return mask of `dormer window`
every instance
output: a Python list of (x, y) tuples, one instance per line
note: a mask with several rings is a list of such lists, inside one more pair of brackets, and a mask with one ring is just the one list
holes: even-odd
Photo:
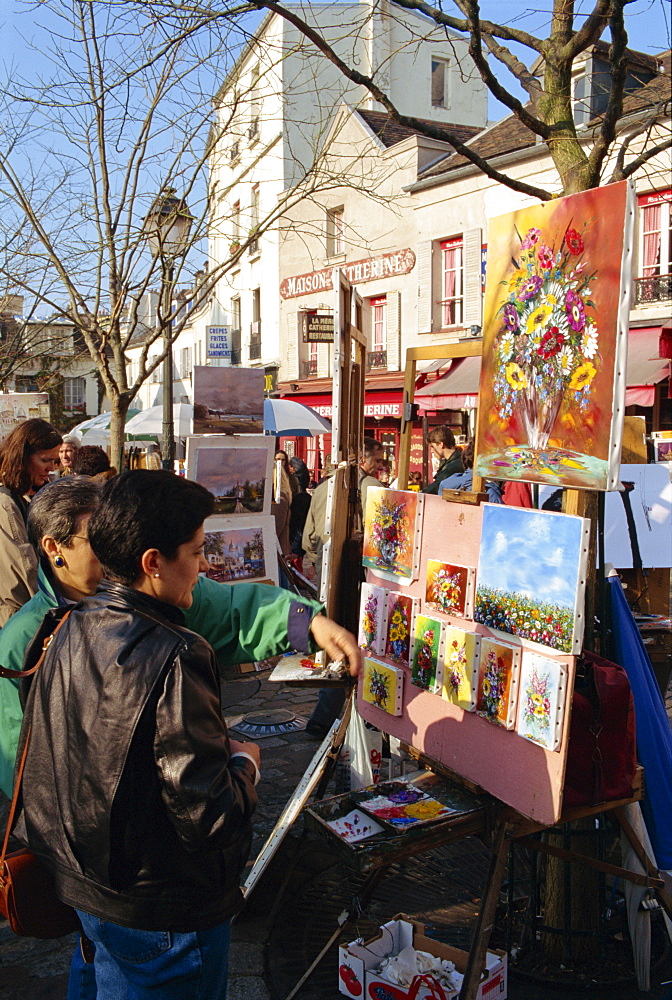
[(432, 108), (447, 108), (450, 106), (449, 95), (449, 64), (448, 60), (433, 57), (431, 61), (431, 104)]

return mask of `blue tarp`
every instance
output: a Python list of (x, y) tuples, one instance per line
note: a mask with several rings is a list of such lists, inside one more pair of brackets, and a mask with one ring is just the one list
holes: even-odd
[(632, 690), (635, 709), (637, 748), (638, 761), (644, 767), (645, 781), (645, 797), (641, 804), (644, 817), (659, 869), (672, 870), (672, 733), (663, 698), (640, 634), (624, 595), (620, 579), (615, 575), (609, 579), (616, 662), (626, 670)]

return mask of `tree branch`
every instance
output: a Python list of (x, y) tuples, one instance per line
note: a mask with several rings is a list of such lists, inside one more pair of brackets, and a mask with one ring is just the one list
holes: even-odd
[(654, 157), (668, 149), (672, 148), (672, 135), (656, 145), (648, 148), (626, 166), (619, 170), (615, 170), (611, 178), (612, 182), (625, 179), (631, 176), (638, 169)]
[(614, 11), (609, 21), (612, 40), (609, 52), (611, 83), (607, 106), (600, 129), (599, 136), (595, 142), (589, 156), (590, 169), (596, 179), (599, 178), (602, 165), (616, 136), (616, 127), (623, 110), (623, 96), (627, 72), (627, 57), (626, 52), (628, 39), (624, 22), (622, 4), (615, 3)]

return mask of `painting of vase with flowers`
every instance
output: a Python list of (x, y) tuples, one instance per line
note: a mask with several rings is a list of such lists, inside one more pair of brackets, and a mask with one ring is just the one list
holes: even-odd
[(358, 644), (365, 649), (379, 656), (384, 651), (385, 633), (384, 627), (387, 596), (387, 591), (380, 587), (366, 583), (361, 585), (360, 604), (360, 616)]
[(481, 637), (474, 633), (470, 633), (458, 628), (449, 626), (445, 629), (444, 648), (444, 663), (442, 693), (444, 699), (468, 712), (475, 707), (478, 684), (478, 665)]
[(404, 666), (408, 666), (409, 662), (413, 614), (419, 602), (406, 595), (395, 592), (389, 592), (388, 599), (385, 648), (384, 652), (385, 656)]
[(555, 750), (559, 746), (567, 691), (567, 672), (565, 664), (525, 650), (522, 657), (520, 676), (520, 692), (516, 726), (518, 734), (548, 750)]
[(391, 490), (381, 487), (368, 487), (364, 515), (363, 565), (384, 579), (409, 583), (417, 576), (418, 543), (422, 505), (424, 498), (413, 492)]
[(412, 664), (412, 683), (418, 687), (427, 690), (433, 690), (441, 679), (439, 668), (443, 623), (436, 619), (420, 614), (416, 616), (414, 631), (414, 644)]
[(515, 712), (516, 708), (520, 659), (520, 649), (482, 636), (481, 641), (478, 674), (478, 686), (476, 704), (476, 713), (491, 722), (507, 728), (512, 728), (515, 722)]
[(473, 591), (475, 579), (475, 570), (470, 568), (441, 562), (434, 560), (428, 560), (426, 576), (426, 606), (431, 610), (461, 617), (471, 617), (473, 610)]
[(488, 257), (483, 330), (483, 359), (480, 388), (476, 472), (485, 476), (591, 489), (612, 490), (617, 482), (625, 395), (623, 372), (626, 354), (629, 281), (626, 277), (632, 238), (631, 185), (625, 181), (522, 209), (491, 220), (488, 231)]

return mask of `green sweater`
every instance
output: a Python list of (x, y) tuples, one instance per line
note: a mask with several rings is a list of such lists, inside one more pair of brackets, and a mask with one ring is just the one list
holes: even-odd
[[(311, 612), (308, 622), (322, 609), (322, 605), (308, 599), (300, 598), (286, 590), (263, 584), (221, 584), (201, 576), (194, 591), (192, 605), (185, 613), (185, 626), (206, 639), (213, 648), (219, 661), (228, 665), (265, 659), (301, 645), (314, 650), (306, 625), (306, 616), (291, 614), (297, 604), (308, 606)], [(48, 611), (61, 603), (51, 582), (40, 567), (37, 593), (13, 615), (0, 631), (0, 665), (13, 670), (21, 670), (25, 650)], [(17, 681), (0, 678), (0, 787), (10, 798), (12, 793), (14, 765), (22, 717)]]

